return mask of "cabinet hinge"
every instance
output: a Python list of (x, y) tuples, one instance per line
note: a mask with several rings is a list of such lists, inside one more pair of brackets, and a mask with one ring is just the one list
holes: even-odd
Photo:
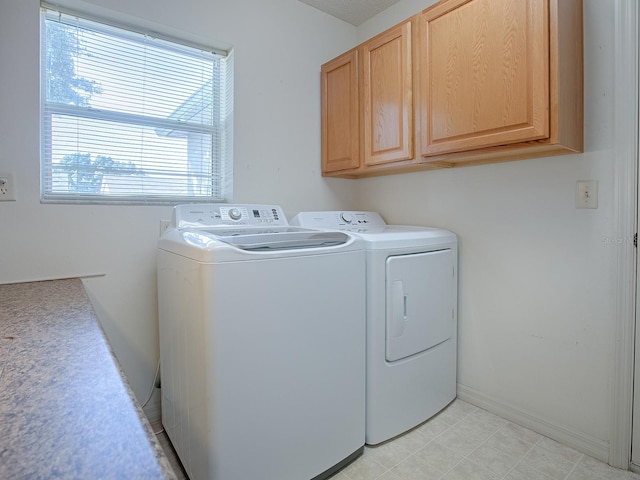
[(634, 247), (638, 248), (637, 247), (638, 245), (637, 241), (638, 243), (638, 235), (637, 231), (634, 235), (633, 240)]

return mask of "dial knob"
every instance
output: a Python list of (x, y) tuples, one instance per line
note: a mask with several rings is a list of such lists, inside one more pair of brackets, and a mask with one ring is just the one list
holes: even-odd
[(228, 216), (233, 220), (239, 220), (242, 216), (242, 214), (240, 210), (236, 208), (233, 208), (228, 211)]
[(340, 214), (340, 219), (346, 223), (347, 224), (351, 224), (352, 222), (352, 218), (350, 214), (344, 212)]

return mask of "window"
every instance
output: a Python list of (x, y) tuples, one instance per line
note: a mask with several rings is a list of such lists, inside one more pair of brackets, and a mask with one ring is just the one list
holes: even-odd
[(41, 81), (42, 85), (41, 102), (41, 197), (43, 202), (154, 203), (181, 203), (193, 201), (230, 201), (232, 180), (232, 57), (226, 52), (204, 49), (95, 21), (43, 5), (41, 17)]

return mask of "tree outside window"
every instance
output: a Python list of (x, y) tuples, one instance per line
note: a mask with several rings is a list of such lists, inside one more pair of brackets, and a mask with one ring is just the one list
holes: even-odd
[[(46, 25), (46, 82), (49, 101), (89, 108), (92, 95), (102, 93), (102, 89), (98, 82), (76, 75), (76, 58), (86, 53), (75, 30), (67, 25), (51, 22)], [(123, 175), (144, 175), (144, 171), (130, 161), (119, 161), (107, 156), (97, 154), (92, 160), (92, 153), (75, 152), (64, 156), (57, 167), (53, 167), (53, 174), (67, 175), (67, 191), (71, 193), (98, 193), (102, 191), (103, 180), (106, 174)], [(51, 114), (47, 114), (45, 125), (51, 129)]]

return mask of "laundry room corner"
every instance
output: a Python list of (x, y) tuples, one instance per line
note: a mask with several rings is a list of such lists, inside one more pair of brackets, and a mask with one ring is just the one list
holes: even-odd
[[(610, 391), (612, 320), (616, 314), (616, 235), (614, 219), (614, 183), (613, 78), (608, 72), (613, 71), (614, 9), (602, 2), (584, 0), (584, 70), (585, 146), (582, 154), (388, 176), (358, 180), (356, 208), (376, 210), (393, 223), (430, 226), (450, 229), (460, 236), (458, 393), (464, 398), (591, 452), (594, 456), (607, 460), (610, 437)], [(576, 209), (575, 192), (578, 180), (597, 179), (600, 197), (597, 210)], [(391, 16), (386, 19), (390, 26), (398, 19)]]

